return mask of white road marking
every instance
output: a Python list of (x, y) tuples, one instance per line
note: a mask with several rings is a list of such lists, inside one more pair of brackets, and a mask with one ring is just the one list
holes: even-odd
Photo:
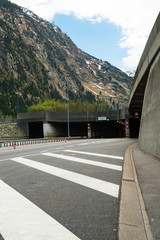
[(52, 240), (54, 239), (59, 240), (65, 239), (66, 240), (80, 240), (80, 239), (58, 222), (22, 195), (2, 181), (0, 179), (0, 190), (1, 194), (0, 201), (0, 232), (5, 240), (45, 240), (43, 239)]
[(84, 145), (88, 145), (90, 143), (83, 143), (79, 144), (76, 144), (79, 146)]
[(0, 160), (0, 162), (7, 161), (11, 160), (9, 159), (2, 159), (4, 160)]
[(118, 198), (119, 190), (119, 185), (101, 180), (97, 179), (87, 176), (70, 171), (62, 169), (41, 163), (30, 160), (25, 158), (19, 157), (15, 158), (12, 158), (13, 161), (20, 163), (39, 170), (53, 175), (69, 181), (73, 182), (92, 189), (98, 191), (112, 196)]
[(49, 151), (47, 150), (43, 150), (45, 151), (41, 151), (40, 153), (44, 153)]
[(96, 141), (88, 140), (89, 144), (96, 144), (99, 143), (97, 144), (102, 143), (107, 143), (114, 142), (117, 140), (113, 139), (102, 139), (98, 140), (94, 140)]
[[(115, 170), (122, 171), (122, 167), (117, 165), (111, 164), (100, 162), (84, 159), (71, 156), (62, 155), (48, 152), (49, 153), (42, 153), (42, 155), (50, 156), (53, 157), (63, 159), (68, 161), (72, 161), (82, 163), (96, 166), (105, 168)], [(69, 152), (73, 152), (73, 153), (77, 151), (71, 151)], [(65, 150), (68, 152), (70, 151)]]
[(121, 156), (109, 155), (105, 154), (101, 154), (88, 152), (77, 151), (71, 150), (66, 150), (64, 151), (70, 152), (83, 154), (88, 155), (96, 156), (110, 158), (123, 160), (123, 157)]

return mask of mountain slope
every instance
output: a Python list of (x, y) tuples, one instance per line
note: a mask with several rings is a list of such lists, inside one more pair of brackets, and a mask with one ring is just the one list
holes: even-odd
[[(87, 91), (91, 92), (93, 95), (103, 97), (118, 97), (124, 99), (123, 104), (127, 99), (132, 79), (120, 70), (114, 67), (109, 63), (95, 58), (78, 49), (68, 36), (61, 31), (58, 27), (46, 21), (27, 9), (22, 8), (5, 0), (1, 0), (0, 5), (0, 111), (5, 115), (16, 115), (16, 92), (19, 96), (20, 106), (20, 111), (26, 110), (31, 104), (36, 103), (40, 100), (44, 100), (48, 98), (66, 98), (66, 83), (68, 80), (69, 86), (70, 98), (74, 98), (78, 97), (83, 99)], [(90, 94), (91, 98), (93, 99), (92, 95)]]

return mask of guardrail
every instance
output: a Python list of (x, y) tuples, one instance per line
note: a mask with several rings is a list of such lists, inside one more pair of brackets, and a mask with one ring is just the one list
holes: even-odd
[(35, 140), (19, 141), (4, 142), (0, 142), (0, 148), (7, 147), (11, 147), (23, 145), (29, 145), (34, 144), (47, 143), (56, 142), (65, 141), (65, 138), (61, 138), (63, 139), (49, 139), (39, 140)]
[(0, 126), (2, 124), (6, 124), (15, 123), (16, 124), (17, 123), (17, 119), (15, 118), (0, 118)]

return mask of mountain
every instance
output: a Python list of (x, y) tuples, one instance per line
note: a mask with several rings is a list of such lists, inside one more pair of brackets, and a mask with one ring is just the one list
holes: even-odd
[(132, 81), (132, 78), (117, 68), (106, 62), (89, 55), (78, 48), (67, 35), (60, 30), (60, 28), (39, 17), (29, 10), (18, 6), (6, 0), (1, 0), (0, 3), (0, 111), (5, 115), (16, 115), (17, 100), (16, 92), (19, 98), (20, 111), (26, 111), (29, 106), (40, 101), (53, 98), (58, 99), (66, 99), (66, 85), (68, 81), (69, 95), (71, 99), (90, 99), (91, 102), (98, 96), (106, 99), (115, 97), (120, 99), (121, 103), (126, 104)]

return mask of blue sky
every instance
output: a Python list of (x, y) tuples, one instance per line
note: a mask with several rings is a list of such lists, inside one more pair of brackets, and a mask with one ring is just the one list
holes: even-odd
[(39, 16), (51, 22), (53, 22), (72, 39), (75, 44), (84, 51), (96, 57), (109, 62), (113, 65), (125, 71), (136, 69), (140, 58), (151, 30), (158, 15), (160, 8), (160, 0), (136, 0), (132, 1), (126, 0), (9, 0), (12, 2), (29, 9)]
[(85, 19), (80, 19), (76, 18), (73, 14), (69, 15), (60, 14), (56, 14), (52, 22), (61, 28), (61, 30), (69, 36), (77, 46), (79, 48), (91, 55), (98, 58), (108, 62), (117, 67), (122, 68), (123, 68), (121, 61), (124, 56), (127, 56), (127, 52), (126, 49), (123, 49), (118, 46), (118, 41), (120, 40), (121, 36), (121, 28), (110, 23), (107, 23), (107, 21), (97, 22), (93, 23)]

